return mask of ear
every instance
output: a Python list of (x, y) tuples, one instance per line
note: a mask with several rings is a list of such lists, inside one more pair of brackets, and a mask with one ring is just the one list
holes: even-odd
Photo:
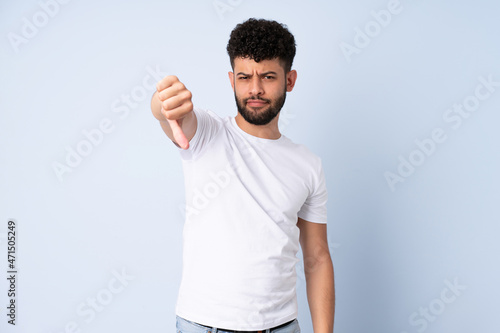
[(287, 92), (291, 92), (293, 89), (297, 78), (297, 74), (296, 70), (290, 70), (286, 75), (286, 90)]
[(234, 92), (234, 73), (232, 72), (228, 72), (229, 79), (231, 84), (231, 86)]

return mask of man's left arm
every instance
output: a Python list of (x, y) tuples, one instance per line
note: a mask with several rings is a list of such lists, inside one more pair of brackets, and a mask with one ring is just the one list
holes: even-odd
[(314, 333), (333, 333), (335, 306), (334, 271), (329, 249), (327, 237), (326, 224), (315, 223), (299, 218), (297, 225), (300, 230), (300, 243), (302, 248), (304, 261), (304, 270), (306, 281), (307, 296), (313, 324)]

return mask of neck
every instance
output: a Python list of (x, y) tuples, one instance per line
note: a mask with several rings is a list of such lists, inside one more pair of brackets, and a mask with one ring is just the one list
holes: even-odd
[(279, 139), (281, 136), (278, 125), (279, 113), (272, 121), (265, 125), (254, 125), (248, 122), (242, 117), (240, 113), (238, 113), (235, 118), (235, 120), (239, 128), (245, 132), (256, 137), (273, 140)]

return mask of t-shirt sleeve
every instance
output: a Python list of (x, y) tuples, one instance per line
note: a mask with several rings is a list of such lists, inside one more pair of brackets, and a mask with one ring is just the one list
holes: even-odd
[(212, 140), (222, 127), (221, 119), (214, 113), (210, 111), (194, 108), (193, 110), (195, 113), (197, 120), (197, 128), (195, 134), (189, 143), (189, 148), (186, 150), (179, 148), (181, 157), (184, 160), (196, 160), (206, 149)]
[(306, 200), (302, 206), (298, 213), (298, 217), (310, 222), (326, 224), (327, 222), (327, 195), (326, 182), (324, 173), (321, 162), (320, 160), (318, 166), (315, 171), (312, 177), (312, 189), (309, 194)]

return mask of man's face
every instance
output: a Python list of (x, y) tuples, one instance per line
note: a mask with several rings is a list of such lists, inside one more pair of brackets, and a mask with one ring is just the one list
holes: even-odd
[(283, 67), (278, 59), (268, 60), (263, 60), (258, 63), (247, 58), (236, 58), (234, 61), (234, 73), (230, 72), (229, 75), (234, 92), (237, 105), (238, 111), (247, 122), (256, 125), (265, 125), (272, 121), (279, 113), (284, 104), (286, 96), (286, 92), (292, 90), (296, 75), (295, 71), (291, 71), (286, 75)]

